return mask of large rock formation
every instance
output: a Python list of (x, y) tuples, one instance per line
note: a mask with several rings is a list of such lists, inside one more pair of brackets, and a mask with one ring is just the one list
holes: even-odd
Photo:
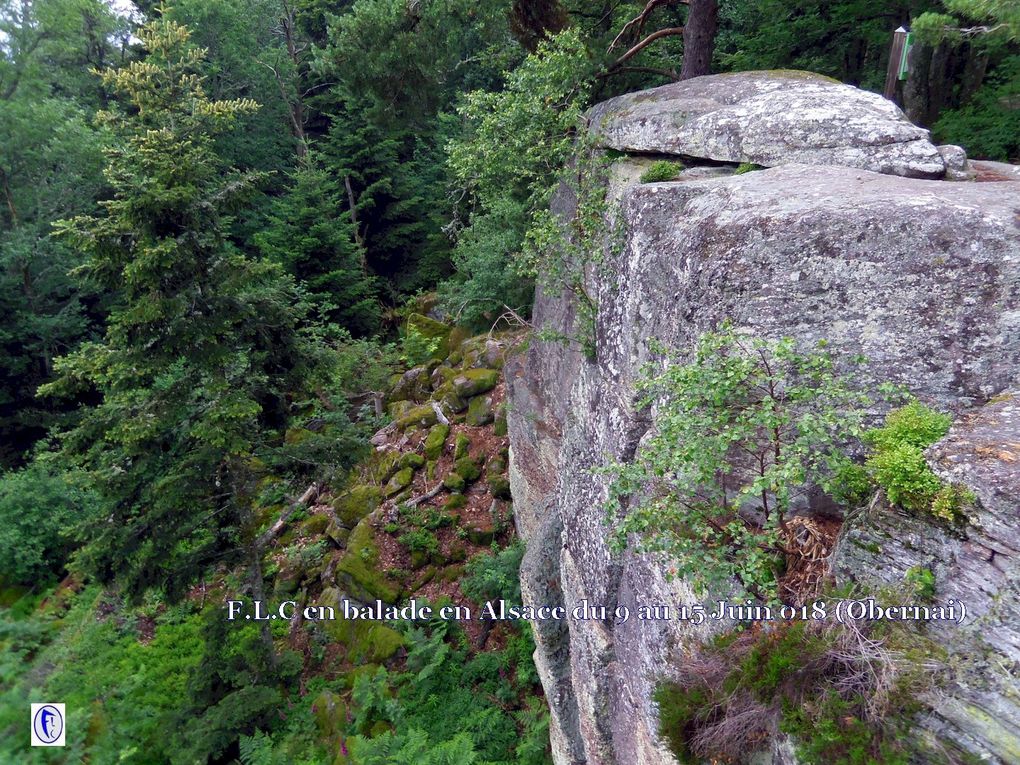
[[(960, 414), (979, 408), (1020, 381), (1020, 183), (955, 183), (910, 179), (844, 167), (796, 164), (730, 177), (637, 185), (631, 159), (614, 166), (612, 186), (627, 233), (625, 245), (604, 270), (588, 274), (587, 289), (598, 300), (594, 360), (586, 359), (573, 344), (533, 340), (526, 356), (508, 365), (512, 484), (519, 530), (529, 541), (521, 578), (526, 603), (576, 605), (583, 599), (608, 606), (692, 600), (683, 582), (668, 582), (659, 566), (640, 555), (610, 553), (603, 509), (609, 480), (591, 469), (631, 457), (655, 416), (637, 409), (635, 387), (653, 337), (682, 349), (724, 318), (767, 338), (790, 336), (807, 345), (826, 338), (837, 358), (868, 357), (858, 383), (869, 390), (884, 382), (904, 383), (922, 399)], [(938, 573), (938, 598), (969, 597), (991, 631), (942, 639), (968, 667), (924, 725), (931, 734), (990, 763), (1018, 763), (1017, 698), (1017, 505), (1015, 406), (1011, 398), (962, 423), (931, 455), (939, 470), (971, 486), (983, 505), (963, 538), (951, 540), (932, 524), (917, 520), (913, 529), (888, 510), (855, 525), (877, 530), (885, 546), (842, 544), (837, 567), (891, 581), (920, 561)], [(615, 624), (613, 620), (538, 624), (536, 659), (552, 710), (552, 735), (557, 765), (670, 764), (674, 758), (659, 741), (652, 691), (657, 677), (667, 674), (676, 649), (695, 639), (680, 621)], [(623, 103), (637, 104), (648, 140), (607, 128), (605, 144), (627, 150), (696, 153), (695, 144), (675, 142), (686, 121), (669, 86), (598, 107), (596, 116), (618, 114)], [(581, 331), (568, 296), (538, 293), (534, 324), (570, 336)], [(732, 100), (726, 78), (707, 78), (688, 85), (713, 103)], [(701, 122), (705, 145), (731, 140)], [(778, 744), (771, 762), (785, 762), (790, 752)], [(880, 146), (874, 164), (899, 174), (887, 162)], [(792, 96), (775, 89), (771, 97), (787, 103)], [(557, 204), (566, 215), (572, 202), (563, 195)], [(929, 543), (913, 548), (903, 535)]]
[(843, 165), (909, 177), (941, 178), (947, 169), (943, 158), (929, 139), (927, 131), (910, 123), (892, 101), (820, 75), (795, 71), (747, 72), (701, 77), (615, 98), (597, 106), (590, 115), (592, 127), (603, 146), (621, 151), (686, 155), (723, 161), (753, 163), (766, 166), (793, 163)]

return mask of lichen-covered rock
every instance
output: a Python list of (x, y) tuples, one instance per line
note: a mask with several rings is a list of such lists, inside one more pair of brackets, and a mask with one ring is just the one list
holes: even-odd
[(493, 406), (493, 400), (491, 396), (476, 396), (470, 400), (465, 421), (467, 425), (478, 427), (490, 424), (494, 421), (495, 417)]
[(411, 369), (401, 375), (395, 383), (387, 398), (391, 402), (411, 401), (420, 403), (428, 400), (431, 390), (431, 376), (429, 370), (422, 365)]
[(427, 435), (423, 446), (425, 457), (429, 460), (435, 460), (439, 458), (441, 454), (450, 430), (450, 426), (445, 424), (437, 424), (431, 428)]
[[(575, 346), (533, 339), (526, 354), (510, 358), (506, 371), (515, 523), (529, 544), (521, 572), (524, 602), (541, 606), (560, 598), (569, 607), (586, 598), (591, 603), (691, 602), (695, 596), (680, 582), (667, 582), (661, 565), (643, 556), (610, 551), (604, 509), (610, 478), (591, 469), (631, 458), (655, 416), (638, 407), (641, 368), (653, 358), (652, 339), (689, 350), (698, 336), (730, 317), (738, 329), (773, 339), (788, 336), (807, 348), (824, 339), (841, 366), (860, 353), (867, 360), (855, 373), (856, 384), (873, 393), (882, 382), (903, 383), (924, 401), (957, 414), (979, 407), (1020, 380), (1020, 236), (1014, 183), (950, 183), (901, 178), (842, 167), (792, 165), (724, 178), (620, 188), (620, 213), (627, 232), (623, 248), (607, 263), (608, 280), (592, 269), (585, 285), (599, 309), (595, 322), (595, 359), (586, 359)], [(536, 661), (550, 705), (554, 760), (563, 763), (674, 765), (675, 760), (658, 739), (653, 681), (691, 637), (679, 621), (649, 624), (569, 620), (567, 624), (539, 623), (535, 628)], [(972, 671), (939, 705), (932, 732), (990, 763), (1012, 762), (1017, 646), (1020, 640), (1016, 575), (1002, 508), (1016, 510), (1016, 487), (1008, 487), (997, 505), (991, 499), (998, 472), (975, 480), (979, 465), (943, 442), (931, 454), (937, 471), (948, 478), (955, 471), (989, 507), (974, 523), (993, 544), (953, 540), (934, 520), (891, 518), (882, 567), (873, 554), (848, 565), (859, 570), (868, 566), (898, 577), (918, 559), (906, 549), (916, 543), (940, 582), (955, 581), (954, 587), (994, 587), (1003, 605)], [(571, 338), (583, 330), (568, 296), (538, 292), (534, 312), (534, 325)], [(560, 197), (559, 209), (569, 211), (569, 198)]]
[(356, 526), (348, 540), (347, 548), (337, 565), (337, 583), (354, 598), (367, 602), (376, 599), (395, 604), (399, 599), (401, 587), (384, 572), (377, 568), (379, 561), (379, 552), (371, 516), (365, 518)]
[(494, 498), (506, 500), (511, 499), (511, 489), (509, 480), (505, 476), (499, 475), (488, 477), (488, 484), (490, 489), (490, 493)]
[(979, 499), (963, 529), (952, 529), (878, 503), (865, 515), (854, 519), (845, 532), (833, 559), (836, 573), (869, 586), (901, 583), (910, 569), (928, 569), (935, 575), (935, 601), (965, 603), (969, 616), (966, 625), (935, 623), (928, 628), (951, 651), (953, 670), (944, 674), (951, 684), (936, 700), (934, 713), (921, 721), (921, 725), (955, 753), (977, 755), (985, 762), (1006, 764), (1020, 761), (1020, 697), (1017, 693), (1017, 673), (1020, 669), (1020, 502), (1020, 399), (1008, 393), (956, 422), (946, 437), (928, 450), (928, 459), (941, 479), (967, 488)]
[(599, 145), (622, 151), (683, 155), (739, 163), (753, 163), (769, 167), (794, 163), (847, 166), (907, 177), (942, 178), (946, 171), (944, 160), (923, 129), (913, 125), (896, 105), (880, 96), (816, 74), (794, 71), (757, 71), (700, 77), (614, 98), (594, 107), (590, 114), (593, 132)]

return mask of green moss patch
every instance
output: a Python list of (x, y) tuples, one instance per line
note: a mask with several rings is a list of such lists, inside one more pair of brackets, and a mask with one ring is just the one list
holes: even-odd
[(400, 593), (400, 586), (377, 568), (379, 561), (379, 552), (370, 518), (365, 518), (356, 526), (348, 540), (347, 550), (337, 565), (337, 580), (356, 599), (368, 601), (379, 599), (389, 603), (397, 603)]

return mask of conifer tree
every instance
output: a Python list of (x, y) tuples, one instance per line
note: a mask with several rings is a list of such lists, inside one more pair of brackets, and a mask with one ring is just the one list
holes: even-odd
[(207, 565), (250, 550), (254, 536), (247, 494), (251, 484), (253, 455), (272, 446), (286, 415), (286, 396), (298, 383), (311, 356), (299, 326), (305, 306), (298, 289), (275, 263), (249, 261), (226, 237), (231, 213), (261, 179), (226, 168), (214, 151), (213, 138), (258, 107), (252, 100), (211, 101), (197, 72), (204, 52), (190, 45), (188, 29), (168, 19), (163, 13), (137, 33), (148, 53), (143, 60), (100, 73), (105, 84), (119, 95), (124, 110), (100, 115), (120, 139), (108, 152), (106, 174), (114, 193), (101, 214), (60, 222), (57, 231), (85, 256), (79, 270), (116, 295), (105, 337), (58, 361), (56, 381), (42, 388), (45, 394), (73, 394), (93, 388), (103, 396), (100, 405), (83, 410), (77, 426), (62, 435), (63, 455), (82, 467), (104, 499), (103, 521), (88, 531), (79, 562), (102, 581), (118, 580), (132, 596), (154, 586), (178, 597)]

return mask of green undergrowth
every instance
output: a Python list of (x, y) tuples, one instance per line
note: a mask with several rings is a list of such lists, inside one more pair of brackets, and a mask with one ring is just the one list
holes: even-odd
[(790, 735), (796, 747), (798, 761), (807, 765), (908, 765), (921, 745), (910, 735), (914, 716), (923, 710), (921, 695), (933, 685), (931, 665), (943, 654), (920, 630), (902, 623), (861, 621), (843, 624), (831, 619), (823, 621), (800, 621), (725, 633), (694, 649), (679, 668), (679, 678), (659, 682), (653, 695), (660, 711), (660, 733), (684, 765), (706, 762), (746, 763), (778, 734)]

